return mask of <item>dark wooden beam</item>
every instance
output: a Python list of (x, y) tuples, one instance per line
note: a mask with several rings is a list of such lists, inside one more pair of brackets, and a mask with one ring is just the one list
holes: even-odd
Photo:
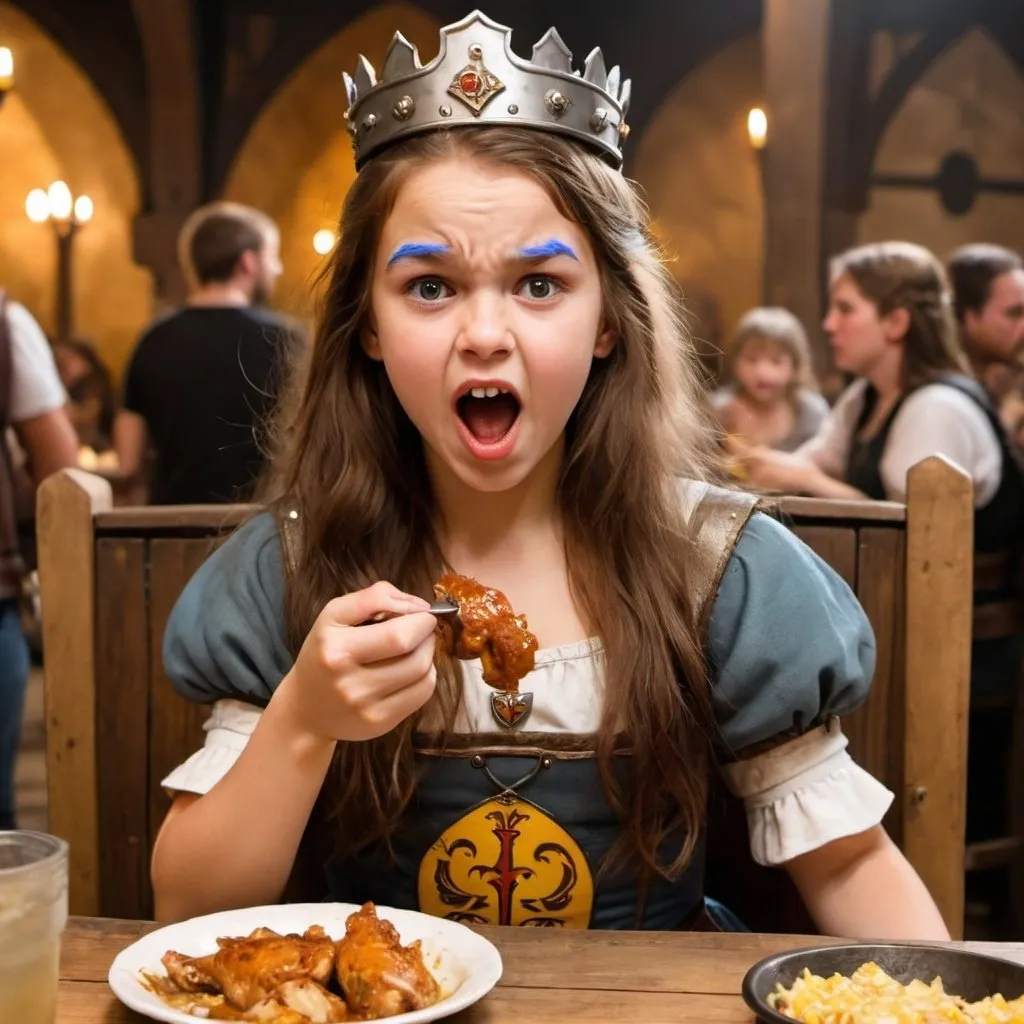
[[(827, 71), (832, 0), (765, 0), (764, 48), (764, 89), (769, 118), (768, 144), (764, 151), (765, 265), (764, 302), (789, 308), (813, 335), (821, 321), (822, 299), (820, 284), (822, 261)], [(816, 369), (825, 369), (825, 347), (818, 345), (815, 354)]]
[(145, 54), (150, 127), (150, 187), (146, 211), (137, 219), (135, 235), (135, 260), (153, 270), (156, 277), (158, 298), (175, 304), (184, 298), (185, 287), (177, 260), (177, 236), (181, 223), (202, 198), (202, 128), (197, 60), (195, 50), (195, 30), (191, 0), (132, 0)]

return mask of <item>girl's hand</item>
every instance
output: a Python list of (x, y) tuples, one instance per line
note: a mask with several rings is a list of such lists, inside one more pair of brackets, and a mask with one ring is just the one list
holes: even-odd
[(303, 644), (294, 667), (282, 683), (274, 698), (301, 732), (327, 740), (362, 742), (385, 734), (425, 704), (433, 692), (436, 681), (434, 658), (435, 617), (427, 611), (429, 602), (405, 593), (382, 581), (366, 589), (333, 600), (325, 606)]

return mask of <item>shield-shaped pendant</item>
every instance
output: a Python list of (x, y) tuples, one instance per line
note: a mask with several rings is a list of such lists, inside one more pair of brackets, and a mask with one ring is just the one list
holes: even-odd
[(532, 692), (522, 693), (506, 691), (498, 691), (491, 694), (490, 704), (493, 716), (499, 725), (508, 729), (514, 728), (526, 719), (532, 709), (533, 697)]

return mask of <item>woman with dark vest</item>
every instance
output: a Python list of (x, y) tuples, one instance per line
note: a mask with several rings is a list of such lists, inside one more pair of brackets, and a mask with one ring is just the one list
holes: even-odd
[(821, 497), (905, 500), (907, 471), (931, 455), (945, 455), (972, 476), (975, 499), (975, 616), (972, 655), (972, 695), (1004, 691), (1016, 684), (1020, 647), (1013, 634), (1014, 575), (1024, 523), (1024, 477), (988, 394), (972, 376), (959, 342), (946, 275), (939, 261), (925, 248), (898, 241), (858, 247), (839, 256), (832, 264), (829, 312), (824, 322), (837, 368), (857, 377), (839, 399), (821, 433), (791, 455), (758, 449), (749, 455), (748, 470), (753, 485)]

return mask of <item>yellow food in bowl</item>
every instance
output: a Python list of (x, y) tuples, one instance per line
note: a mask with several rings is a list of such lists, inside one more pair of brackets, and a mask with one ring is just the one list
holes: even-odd
[(929, 983), (916, 979), (905, 985), (892, 978), (875, 963), (866, 963), (850, 977), (836, 974), (828, 978), (813, 975), (807, 969), (788, 989), (779, 984), (768, 1000), (777, 1013), (805, 1024), (1024, 1024), (1024, 995), (1011, 1001), (998, 994), (973, 1003), (945, 992), (940, 977)]

